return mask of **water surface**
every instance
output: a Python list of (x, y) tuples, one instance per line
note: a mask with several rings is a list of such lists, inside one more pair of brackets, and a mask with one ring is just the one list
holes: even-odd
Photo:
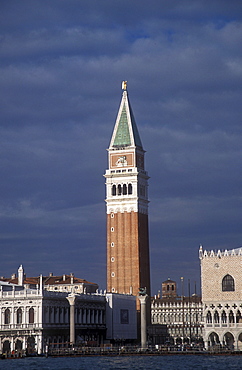
[(0, 369), (7, 370), (70, 370), (74, 369), (81, 370), (107, 370), (111, 369), (120, 370), (126, 369), (139, 370), (158, 370), (162, 369), (169, 370), (188, 369), (211, 370), (237, 370), (242, 369), (242, 356), (237, 355), (233, 356), (217, 356), (195, 355), (171, 355), (167, 356), (131, 356), (103, 357), (99, 356), (89, 357), (77, 357), (73, 358), (69, 357), (60, 358), (32, 358), (5, 360), (0, 360)]

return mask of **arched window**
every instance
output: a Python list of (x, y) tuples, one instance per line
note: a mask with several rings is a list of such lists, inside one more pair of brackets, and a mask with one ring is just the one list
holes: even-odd
[(4, 313), (4, 323), (6, 324), (10, 324), (10, 310), (7, 308)]
[(11, 350), (11, 348), (9, 340), (5, 340), (3, 343), (3, 352), (10, 352)]
[(228, 274), (223, 278), (222, 283), (222, 291), (233, 291), (235, 290), (235, 286), (233, 277), (230, 275)]
[(128, 184), (128, 194), (132, 194), (132, 184)]
[(236, 323), (242, 323), (242, 319), (241, 312), (238, 310), (236, 314)]
[(127, 186), (125, 183), (123, 186), (123, 195), (127, 195)]
[(122, 188), (120, 184), (118, 186), (118, 195), (121, 195), (122, 193)]
[(22, 310), (20, 307), (17, 311), (17, 324), (21, 324), (22, 322)]
[(20, 351), (22, 350), (23, 344), (21, 340), (17, 339), (17, 341), (15, 343), (15, 350)]
[(29, 310), (29, 322), (30, 324), (34, 323), (34, 310), (35, 309), (31, 308)]
[(212, 323), (212, 316), (210, 311), (209, 311), (206, 316), (206, 322), (208, 323)]
[(161, 313), (160, 312), (159, 318), (159, 322), (162, 323), (163, 317)]
[(28, 337), (27, 342), (27, 346), (28, 352), (32, 353), (34, 351), (35, 345), (35, 339), (32, 335), (31, 337)]
[(229, 313), (229, 323), (234, 323), (234, 315), (232, 309)]
[(225, 312), (226, 311), (223, 311), (221, 317), (222, 323), (225, 323), (223, 324), (227, 323), (227, 316)]
[(116, 185), (113, 185), (112, 188), (112, 195), (115, 196), (116, 196)]
[(214, 316), (214, 323), (219, 323), (219, 315), (217, 311), (215, 311)]

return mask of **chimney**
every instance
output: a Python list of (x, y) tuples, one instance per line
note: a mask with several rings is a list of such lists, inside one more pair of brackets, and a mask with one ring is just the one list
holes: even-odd
[(16, 274), (14, 272), (11, 276), (11, 279), (15, 279), (16, 278)]
[(66, 281), (66, 277), (64, 273), (63, 277), (63, 281)]
[(21, 264), (18, 270), (18, 285), (24, 286), (23, 285), (24, 281), (24, 270)]
[(53, 277), (53, 273), (51, 271), (49, 274), (49, 277)]
[(41, 293), (43, 290), (43, 276), (41, 273), (40, 278), (40, 289), (39, 287)]
[(74, 274), (72, 273), (70, 273), (71, 279), (71, 284), (75, 283), (74, 282)]

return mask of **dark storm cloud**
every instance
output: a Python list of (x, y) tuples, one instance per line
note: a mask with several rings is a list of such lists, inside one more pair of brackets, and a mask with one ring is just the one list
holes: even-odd
[(146, 153), (146, 167), (151, 177), (149, 189), (150, 205), (150, 235), (153, 293), (159, 289), (161, 281), (169, 277), (178, 281), (181, 276), (199, 281), (198, 245), (203, 242), (205, 248), (234, 248), (242, 245), (241, 224), (241, 153), (242, 5), (236, 1), (148, 1), (115, 1), (42, 1), (2, 1), (0, 7), (0, 109), (1, 113), (0, 130), (0, 207), (1, 227), (0, 240), (3, 260), (7, 262), (1, 267), (1, 275), (10, 275), (22, 262), (28, 275), (53, 272), (58, 274), (72, 272), (79, 276), (97, 282), (105, 288), (105, 196), (103, 174), (107, 166), (106, 151), (111, 135), (121, 95), (121, 80), (128, 80), (130, 99)]

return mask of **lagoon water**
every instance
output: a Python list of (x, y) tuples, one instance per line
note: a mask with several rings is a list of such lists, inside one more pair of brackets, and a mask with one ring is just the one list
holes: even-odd
[(242, 369), (242, 356), (237, 355), (233, 356), (217, 356), (195, 355), (171, 355), (167, 356), (136, 356), (98, 357), (77, 357), (73, 358), (69, 357), (59, 358), (31, 358), (7, 360), (0, 360), (0, 369), (7, 370), (73, 370), (107, 370), (111, 369), (120, 370), (128, 369), (137, 370), (158, 370), (162, 369), (167, 370), (193, 369), (206, 370), (237, 370)]

